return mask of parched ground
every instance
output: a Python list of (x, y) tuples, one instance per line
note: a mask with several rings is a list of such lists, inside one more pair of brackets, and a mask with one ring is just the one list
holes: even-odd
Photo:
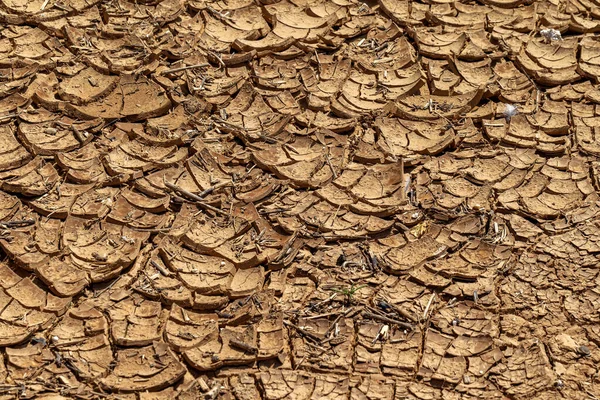
[(0, 399), (246, 400), (307, 399), (385, 400), (486, 399), (598, 399), (600, 354), (600, 85), (600, 0), (385, 0), (361, 2), (353, 0), (0, 0)]

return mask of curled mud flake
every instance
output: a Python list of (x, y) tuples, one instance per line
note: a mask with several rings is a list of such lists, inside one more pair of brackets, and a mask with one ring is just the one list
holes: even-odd
[(153, 342), (161, 337), (161, 308), (160, 303), (149, 301), (137, 296), (132, 297), (119, 302), (113, 305), (107, 310), (111, 320), (111, 335), (113, 340), (118, 344), (122, 346), (142, 346)]
[[(47, 262), (49, 258), (49, 254), (43, 254), (32, 240), (34, 236), (35, 225), (30, 225), (9, 231), (0, 238), (0, 245), (12, 261), (18, 266), (27, 270), (33, 270)], [(22, 220), (23, 214), (19, 212), (12, 217), (17, 221)], [(31, 216), (31, 213), (25, 208), (26, 213)]]
[(176, 272), (178, 279), (187, 287), (199, 294), (206, 295), (219, 295), (226, 294), (229, 288), (236, 271), (232, 263), (219, 257), (204, 255), (182, 248), (167, 240), (165, 240), (159, 248), (160, 260), (154, 261), (159, 265), (163, 264), (169, 271)]
[(108, 76), (98, 72), (94, 69), (89, 67), (73, 76), (63, 80), (59, 85), (59, 96), (65, 100), (79, 105), (88, 103), (105, 96), (116, 88), (118, 80), (115, 76)]
[[(556, 376), (549, 362), (544, 346), (540, 343), (536, 343), (530, 340), (529, 346), (525, 348), (515, 348), (509, 347), (504, 351), (505, 359), (491, 369), (489, 373), (491, 374), (493, 381), (505, 391), (514, 395), (523, 396), (533, 395), (535, 391), (543, 390), (551, 387), (556, 380)], [(530, 385), (524, 386), (521, 384), (525, 378), (529, 381)]]
[[(302, 365), (302, 368), (312, 370), (325, 372), (332, 371), (348, 371), (350, 366), (354, 351), (354, 331), (352, 322), (347, 319), (342, 319), (337, 322), (337, 329), (330, 330), (330, 321), (324, 318), (318, 319), (299, 319), (297, 333), (292, 336), (293, 363), (296, 365)], [(319, 352), (315, 353), (312, 341), (320, 337), (323, 349), (315, 349)], [(322, 341), (329, 338), (326, 344)]]
[(443, 33), (439, 28), (432, 31), (422, 28), (417, 28), (414, 33), (418, 46), (418, 51), (427, 56), (434, 58), (440, 58), (444, 56), (456, 56), (462, 51), (467, 39), (467, 35), (464, 33), (455, 33), (453, 32)]
[(392, 249), (384, 256), (384, 267), (390, 272), (396, 274), (402, 274), (413, 268), (417, 267), (429, 260), (440, 256), (444, 254), (446, 246), (438, 242), (432, 238), (426, 235), (413, 242), (410, 242), (404, 246)]
[(107, 220), (114, 223), (125, 225), (133, 229), (148, 230), (160, 230), (169, 222), (167, 213), (161, 212), (165, 210), (169, 198), (167, 197), (157, 201), (149, 198), (142, 194), (130, 191), (125, 191), (117, 195), (111, 210), (107, 216)]
[(349, 382), (351, 390), (350, 395), (353, 400), (362, 398), (373, 399), (388, 399), (390, 400), (394, 398), (395, 380), (391, 378), (387, 378), (380, 375), (366, 375), (362, 376), (358, 375), (352, 375)]
[(276, 399), (282, 396), (308, 396), (313, 393), (315, 382), (315, 377), (305, 372), (300, 371), (270, 370), (257, 375), (258, 381), (264, 389), (264, 396), (268, 399)]
[(200, 314), (196, 312), (184, 309), (174, 304), (171, 308), (169, 319), (165, 327), (165, 336), (168, 343), (175, 349), (179, 351), (183, 351), (197, 347), (209, 349), (208, 344), (214, 344), (219, 339), (218, 316), (215, 314)]
[(228, 294), (230, 298), (235, 298), (247, 296), (261, 289), (264, 283), (264, 271), (262, 267), (255, 267), (251, 269), (238, 269), (231, 282)]
[[(51, 350), (39, 344), (10, 348), (6, 348), (6, 360), (7, 364), (6, 369), (7, 374), (13, 382), (22, 382), (27, 380), (29, 376), (38, 375), (35, 370), (49, 367), (54, 361), (54, 357)], [(64, 368), (64, 371), (69, 369)]]
[(110, 374), (100, 380), (100, 385), (106, 389), (124, 392), (131, 392), (160, 389), (168, 386), (176, 382), (184, 376), (185, 372), (185, 368), (165, 342), (155, 342), (148, 346), (135, 349), (125, 349), (116, 351), (116, 360), (115, 365)]
[(15, 137), (15, 132), (10, 125), (2, 125), (0, 128), (0, 137), (4, 146), (0, 151), (0, 170), (4, 171), (7, 170), (22, 166), (24, 164), (31, 158), (31, 155), (24, 146), (19, 143)]
[(83, 304), (79, 307), (70, 310), (51, 331), (52, 338), (58, 338), (51, 342), (56, 352), (73, 367), (79, 377), (85, 379), (93, 379), (103, 375), (108, 369), (112, 360), (112, 351), (108, 337), (108, 321), (104, 315), (90, 304)]
[(598, 279), (598, 215), (600, 105), (597, 10), (586, 2), (565, 7), (521, 0), (482, 0), (481, 4), (330, 0), (325, 2), (246, 0), (134, 2), (3, 0), (0, 11), (0, 245), (6, 256), (0, 266), (0, 374), (4, 398), (96, 397), (210, 399), (350, 397), (354, 399), (523, 398), (580, 397), (595, 394), (585, 383), (596, 371), (600, 333)]
[(561, 84), (572, 83), (580, 79), (576, 66), (577, 64), (577, 54), (578, 41), (570, 39), (548, 43), (544, 43), (540, 41), (528, 41), (517, 57), (517, 61), (522, 68), (526, 72), (538, 83), (546, 85), (557, 85)]
[(155, 300), (159, 300), (166, 305), (177, 304), (186, 307), (191, 307), (194, 302), (194, 295), (193, 291), (186, 287), (180, 279), (172, 273), (160, 258), (155, 250), (149, 257), (141, 274), (133, 285), (133, 289), (151, 299)]
[(23, 342), (35, 332), (39, 330), (48, 328), (56, 319), (58, 315), (64, 313), (71, 298), (59, 298), (47, 293), (28, 278), (21, 279), (5, 265), (1, 264), (0, 269), (3, 279), (3, 289), (0, 289), (0, 295), (3, 306), (0, 316), (0, 341), (4, 346), (13, 345)]
[(381, 356), (381, 365), (383, 372), (391, 375), (405, 377), (407, 378), (415, 373), (418, 367), (419, 353), (421, 351), (422, 337), (422, 333), (417, 330), (412, 330), (408, 331), (401, 327), (395, 327), (390, 335), (388, 340), (382, 345)]
[(435, 332), (431, 330), (426, 334), (422, 360), (417, 374), (425, 378), (439, 379), (449, 383), (459, 383), (468, 368), (467, 359), (463, 356), (453, 356), (447, 350), (453, 341), (452, 337)]
[(255, 381), (255, 376), (248, 374), (244, 373), (236, 376), (231, 376), (229, 379), (229, 385), (231, 388), (231, 390), (236, 399), (257, 400), (261, 398), (258, 388)]
[(40, 158), (36, 158), (27, 164), (15, 170), (10, 171), (10, 174), (6, 172), (0, 174), (0, 184), (3, 190), (12, 193), (20, 194), (27, 197), (40, 196), (49, 192), (57, 183), (59, 179), (59, 175), (53, 165), (45, 162)]
[(131, 119), (140, 120), (165, 114), (169, 109), (172, 104), (161, 87), (145, 78), (134, 79), (129, 75), (124, 75), (109, 94), (102, 99), (89, 102), (85, 105), (80, 105), (70, 104), (67, 106), (73, 115), (86, 119), (99, 117), (107, 119), (122, 118), (126, 117)]
[(84, 184), (58, 183), (52, 190), (39, 198), (30, 202), (29, 205), (40, 214), (50, 218), (53, 217), (64, 219), (66, 218), (73, 205), (79, 196), (93, 188), (93, 184)]
[[(68, 250), (68, 262), (72, 267), (71, 271), (79, 270), (87, 275), (87, 280), (94, 282), (101, 282), (116, 277), (126, 267), (131, 266), (140, 253), (141, 243), (146, 240), (149, 235), (145, 232), (134, 231), (126, 227), (109, 223), (101, 223), (70, 216), (66, 221), (63, 229), (62, 244), (64, 248)], [(47, 279), (52, 280), (52, 274), (61, 273), (49, 267), (46, 273)], [(77, 273), (75, 280), (79, 280), (82, 275)]]
[(64, 171), (71, 181), (81, 184), (90, 183), (101, 183), (106, 181), (108, 177), (104, 167), (100, 159), (100, 150), (93, 144), (88, 144), (78, 149), (67, 153), (61, 153), (57, 154), (56, 158), (58, 166)]

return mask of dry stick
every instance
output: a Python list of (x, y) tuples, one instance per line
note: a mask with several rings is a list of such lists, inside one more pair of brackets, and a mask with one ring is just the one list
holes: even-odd
[(202, 207), (222, 215), (228, 215), (227, 213), (217, 208), (207, 204), (203, 202), (203, 199), (197, 195), (179, 187), (175, 185), (165, 181), (164, 184), (170, 189), (180, 193), (195, 201), (195, 203)]
[(97, 298), (98, 297), (110, 289), (111, 289), (120, 278), (121, 277), (117, 277), (107, 286), (103, 289), (93, 295), (93, 298)]
[(417, 322), (416, 318), (408, 312), (402, 308), (397, 305), (388, 303), (391, 308), (393, 308), (393, 310), (405, 318), (413, 322)]
[(210, 194), (216, 190), (222, 188), (222, 187), (233, 186), (232, 182), (225, 181), (221, 181), (203, 191), (198, 194), (198, 197), (203, 198)]
[(21, 114), (19, 113), (11, 113), (13, 114), (8, 114), (0, 116), (0, 121), (4, 120), (5, 119), (10, 119), (16, 117), (17, 117)]
[(220, 383), (215, 383), (212, 388), (206, 393), (204, 398), (207, 400), (212, 400), (216, 399), (220, 392), (223, 387), (222, 387)]
[(295, 231), (291, 238), (289, 239), (283, 247), (281, 251), (274, 261), (275, 262), (279, 262), (283, 260), (288, 254), (288, 249), (289, 251), (292, 247), (294, 242), (298, 236), (298, 231)]
[(200, 387), (200, 389), (202, 392), (206, 392), (210, 390), (209, 386), (207, 384), (202, 377), (199, 377), (197, 380)]
[(329, 167), (330, 168), (333, 175), (334, 179), (337, 179), (338, 177), (337, 173), (334, 168), (331, 162), (330, 156), (331, 155), (327, 154), (326, 159), (326, 161)]
[(6, 228), (19, 227), (24, 227), (29, 226), (35, 224), (35, 220), (31, 219), (27, 219), (23, 220), (19, 220), (4, 222), (0, 223), (0, 227)]
[(482, 125), (490, 127), (504, 127), (505, 125), (506, 124), (498, 123), (485, 123)]
[(429, 309), (434, 299), (436, 294), (434, 292), (429, 300), (427, 305), (424, 311), (423, 318), (424, 319), (426, 319)]
[(334, 293), (328, 298), (312, 305), (312, 308), (316, 308), (333, 300), (337, 295), (337, 293)]
[(317, 319), (324, 317), (327, 317), (335, 315), (337, 315), (343, 312), (344, 311), (334, 311), (336, 312), (332, 312), (315, 315), (310, 316), (306, 317), (302, 317), (306, 320), (310, 320)]
[(79, 142), (83, 144), (84, 142), (85, 144), (86, 139), (79, 130), (75, 126), (71, 126), (71, 129), (74, 134), (74, 135)]
[(283, 321), (285, 325), (290, 326), (294, 328), (299, 332), (304, 335), (318, 342), (321, 342), (322, 338), (305, 330), (302, 328), (288, 321), (285, 320)]
[(243, 350), (250, 353), (254, 354), (258, 352), (258, 349), (254, 346), (248, 344), (242, 341), (235, 339), (230, 339), (229, 344), (233, 347)]
[(155, 261), (154, 260), (150, 260), (151, 265), (163, 275), (167, 277), (168, 277), (171, 275), (170, 271), (167, 270)]
[[(335, 326), (345, 314), (341, 314), (332, 322), (325, 333), (325, 337), (327, 337), (334, 328)], [(323, 342), (324, 339), (320, 341)]]
[(207, 52), (215, 58), (216, 58), (222, 68), (226, 69), (226, 66), (222, 59), (222, 57), (218, 54), (214, 52), (210, 51)]
[(412, 324), (400, 321), (373, 313), (369, 312), (364, 312), (362, 317), (374, 319), (392, 324), (395, 324), (403, 328), (407, 329), (414, 330), (414, 326)]
[(174, 68), (169, 69), (161, 71), (161, 75), (178, 72), (191, 69), (202, 68), (210, 66), (210, 64), (208, 63), (200, 63), (202, 64), (197, 64), (189, 66)]

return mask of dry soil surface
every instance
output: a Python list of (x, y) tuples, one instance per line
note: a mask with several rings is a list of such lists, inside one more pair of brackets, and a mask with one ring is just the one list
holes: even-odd
[(236, 399), (424, 400), (445, 399), (598, 399), (600, 352), (600, 85), (600, 2), (596, 0), (385, 0), (361, 2), (354, 0), (0, 0), (0, 399)]

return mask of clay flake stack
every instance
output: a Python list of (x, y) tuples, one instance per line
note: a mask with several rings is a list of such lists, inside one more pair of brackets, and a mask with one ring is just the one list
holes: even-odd
[(595, 399), (600, 397), (600, 67), (600, 1), (460, 0), (64, 0), (0, 0), (0, 399), (275, 400)]

